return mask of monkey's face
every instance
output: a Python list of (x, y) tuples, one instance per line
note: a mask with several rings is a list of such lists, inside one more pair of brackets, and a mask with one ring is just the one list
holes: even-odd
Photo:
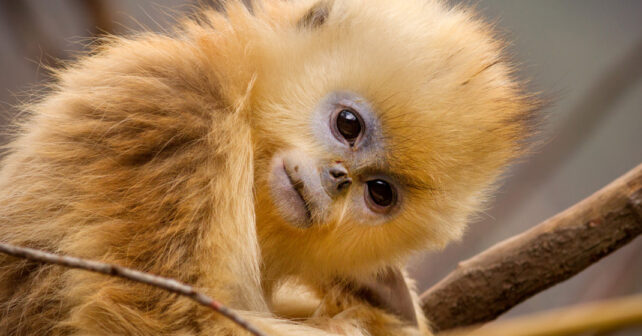
[(330, 93), (319, 102), (311, 116), (310, 125), (313, 136), (323, 147), (319, 153), (313, 153), (298, 146), (276, 153), (271, 160), (269, 183), (272, 198), (281, 215), (294, 226), (303, 228), (335, 221), (341, 221), (349, 216), (347, 210), (371, 225), (375, 225), (386, 220), (398, 209), (403, 198), (403, 186), (394, 172), (390, 171), (385, 163), (384, 135), (378, 118), (367, 101), (356, 93), (340, 91)]
[(338, 1), (321, 11), (317, 5), (311, 10), (326, 16), (320, 19), (305, 10), (292, 16), (317, 20), (308, 24), (285, 24), (280, 34), (264, 36), (255, 61), (259, 68), (253, 101), (256, 107), (257, 149), (257, 225), (263, 248), (278, 250), (321, 271), (349, 272), (406, 258), (410, 251), (441, 245), (461, 235), (467, 217), (480, 206), (486, 192), (506, 162), (519, 152), (519, 143), (527, 133), (524, 121), (530, 107), (509, 75), (510, 69), (501, 59), (497, 43), (490, 37), (484, 25), (472, 20), (469, 14), (449, 11), (437, 4), (425, 5), (423, 0), (391, 1)]

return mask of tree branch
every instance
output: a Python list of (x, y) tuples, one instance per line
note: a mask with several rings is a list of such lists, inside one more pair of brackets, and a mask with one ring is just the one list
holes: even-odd
[(626, 244), (642, 233), (642, 164), (581, 202), (521, 234), (499, 243), (471, 259), (460, 263), (457, 269), (421, 295), (422, 307), (436, 332), (444, 330), (490, 321), (524, 300), (578, 273), (595, 262)]
[(110, 264), (67, 256), (63, 256), (34, 249), (14, 246), (9, 244), (0, 243), (0, 252), (8, 254), (12, 256), (45, 263), (61, 265), (67, 267), (81, 269), (118, 277), (153, 286), (188, 298), (221, 314), (252, 334), (256, 336), (268, 336), (250, 324), (232, 310), (224, 306), (219, 302), (202, 293), (198, 292), (192, 287), (188, 285), (172, 279), (153, 275), (128, 268)]
[(642, 324), (642, 294), (599, 302), (579, 305), (552, 310), (489, 324), (480, 328), (472, 327), (463, 328), (445, 332), (439, 336), (552, 336), (575, 335), (588, 332), (600, 334)]

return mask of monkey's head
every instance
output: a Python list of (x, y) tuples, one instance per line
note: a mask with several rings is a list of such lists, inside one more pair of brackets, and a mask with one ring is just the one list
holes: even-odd
[(283, 267), (309, 267), (323, 274), (355, 272), (403, 260), (413, 251), (443, 244), (462, 235), (467, 218), (479, 208), (503, 167), (521, 151), (533, 105), (511, 76), (511, 68), (501, 55), (502, 43), (493, 37), (489, 27), (473, 18), (473, 14), (460, 9), (449, 9), (435, 1), (335, 0), (301, 5), (279, 4), (273, 15), (269, 4), (262, 13), (271, 26), (253, 46), (257, 71), (251, 101), (256, 132), (257, 225), (262, 248), (282, 253), (281, 258), (292, 264)]

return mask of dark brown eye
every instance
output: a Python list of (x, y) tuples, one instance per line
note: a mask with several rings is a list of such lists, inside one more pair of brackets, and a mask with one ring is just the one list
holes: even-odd
[(394, 192), (390, 184), (385, 181), (379, 179), (367, 181), (367, 190), (369, 198), (377, 205), (381, 207), (386, 207), (391, 206), (393, 202), (395, 197)]
[(339, 112), (336, 119), (336, 127), (338, 132), (347, 140), (350, 145), (353, 145), (359, 136), (362, 129), (361, 122), (355, 113), (349, 110), (345, 109)]

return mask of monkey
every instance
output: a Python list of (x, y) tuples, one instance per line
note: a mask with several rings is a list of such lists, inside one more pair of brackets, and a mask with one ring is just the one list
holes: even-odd
[[(125, 37), (107, 36), (89, 54), (55, 71), (55, 81), (43, 97), (27, 106), (14, 139), (6, 146), (0, 173), (0, 241), (124, 266), (186, 282), (230, 307), (268, 335), (431, 335), (429, 323), (422, 313), (414, 286), (405, 269), (411, 255), (442, 246), (462, 235), (469, 217), (482, 207), (508, 163), (524, 153), (536, 104), (513, 74), (514, 67), (505, 55), (503, 40), (470, 9), (449, 6), (438, 0), (381, 1), (375, 0), (255, 1), (251, 11), (239, 1), (229, 0), (221, 12), (204, 9), (198, 16), (182, 20), (171, 33), (143, 32)], [(0, 256), (0, 335), (244, 335), (245, 331), (201, 306), (166, 291), (108, 276)]]

